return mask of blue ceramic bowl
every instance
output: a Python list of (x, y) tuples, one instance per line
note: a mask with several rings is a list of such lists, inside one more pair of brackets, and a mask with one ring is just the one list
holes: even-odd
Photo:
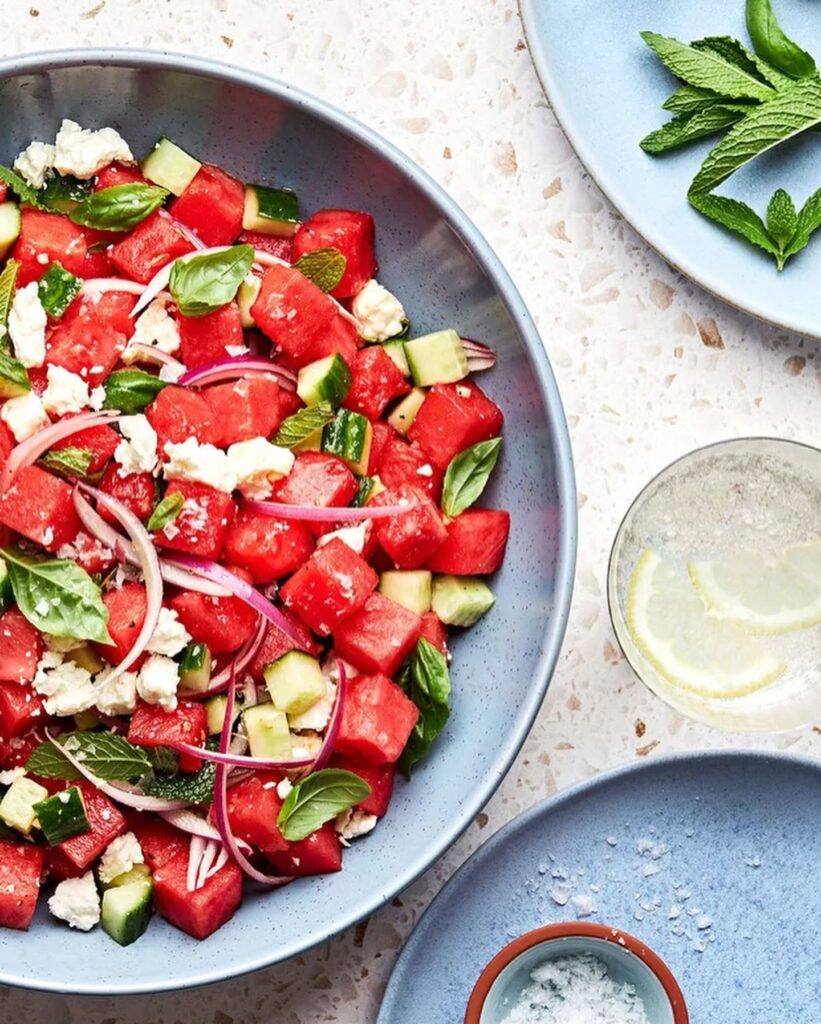
[(492, 794), (514, 759), (541, 704), (563, 638), (572, 589), (576, 535), (576, 508), (571, 451), (559, 395), (540, 339), (520, 296), (490, 248), (455, 204), (405, 156), (347, 116), (286, 85), (243, 70), (183, 56), (116, 50), (47, 53), (0, 61), (0, 162), (8, 164), (31, 138), (51, 138), (65, 116), (89, 126), (114, 125), (140, 154), (165, 133), (202, 159), (222, 164), (244, 178), (294, 186), (306, 210), (332, 205), (366, 209), (376, 217), (381, 279), (401, 296), (418, 334), (451, 325), (496, 347), (499, 363), (480, 382), (506, 412), (505, 451), (484, 502), (509, 508), (514, 524), (506, 563), (495, 582), (496, 607), (474, 630), (453, 642), (454, 711), (448, 728), (410, 784), (400, 782), (389, 813), (374, 835), (347, 852), (343, 874), (299, 881), (280, 892), (249, 896), (234, 919), (209, 940), (199, 944), (157, 918), (140, 942), (124, 951), (98, 929), (89, 934), (71, 933), (49, 917), (43, 901), (29, 933), (0, 933), (0, 983), (77, 993), (120, 994), (172, 989), (217, 981), (281, 961), (337, 934), (383, 905), (424, 871), (452, 844)]

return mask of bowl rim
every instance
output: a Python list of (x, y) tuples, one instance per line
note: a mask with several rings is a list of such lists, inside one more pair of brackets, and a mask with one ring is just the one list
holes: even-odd
[(542, 926), (523, 934), (509, 943), (490, 960), (478, 978), (470, 996), (463, 1024), (481, 1024), (481, 1015), (489, 992), (503, 970), (525, 952), (536, 946), (568, 938), (590, 938), (611, 943), (627, 951), (644, 963), (661, 983), (673, 1014), (673, 1024), (689, 1024), (689, 1016), (683, 994), (671, 970), (658, 954), (637, 937), (609, 925), (590, 922), (571, 921)]
[(523, 341), (545, 408), (546, 419), (555, 450), (559, 514), (559, 535), (554, 606), (545, 624), (542, 651), (533, 674), (533, 683), (501, 748), (447, 826), (431, 844), (426, 855), (397, 874), (389, 892), (375, 894), (334, 925), (324, 937), (313, 942), (292, 942), (273, 952), (250, 954), (241, 969), (228, 968), (200, 971), (193, 962), (182, 977), (148, 985), (136, 978), (132, 983), (113, 986), (73, 979), (69, 984), (52, 979), (35, 979), (17, 974), (10, 965), (0, 965), (0, 984), (41, 991), (104, 996), (146, 994), (202, 986), (239, 977), (297, 956), (348, 929), (383, 906), (433, 866), (458, 839), (501, 784), (527, 738), (547, 692), (565, 636), (572, 597), (576, 562), (578, 513), (573, 458), (568, 427), (558, 387), (537, 328), (513, 280), (485, 238), (442, 186), (392, 143), (345, 112), (303, 90), (261, 72), (214, 59), (167, 51), (122, 47), (43, 50), (0, 59), (0, 80), (72, 67), (105, 66), (154, 71), (176, 71), (247, 87), (300, 109), (380, 155), (412, 186), (422, 193), (435, 208), (491, 282)]

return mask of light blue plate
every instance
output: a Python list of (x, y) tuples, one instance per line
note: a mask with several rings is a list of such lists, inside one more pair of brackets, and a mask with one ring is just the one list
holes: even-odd
[[(604, 193), (641, 236), (678, 269), (721, 298), (747, 312), (790, 329), (821, 337), (821, 239), (817, 238), (779, 274), (772, 258), (703, 218), (690, 208), (685, 195), (703, 157), (720, 135), (664, 157), (650, 157), (638, 148), (639, 140), (670, 117), (660, 106), (678, 83), (638, 36), (643, 29), (689, 41), (708, 35), (731, 35), (749, 44), (744, 22), (745, 0), (553, 0), (519, 0), (531, 56), (553, 108), (575, 150)], [(821, 135), (810, 133), (755, 161), (722, 185), (721, 193), (744, 199), (763, 215), (770, 197), (777, 187), (786, 187), (798, 204), (821, 186)], [(786, 32), (821, 59), (821, 5), (811, 0), (777, 0), (777, 12)]]
[(740, 752), (686, 754), (630, 765), (589, 781), (540, 804), (506, 826), (472, 856), (431, 904), (405, 947), (390, 980), (377, 1024), (419, 1024), (424, 1021), (460, 1024), (475, 981), (490, 959), (514, 938), (542, 924), (575, 919), (574, 898), (580, 911), (597, 908), (587, 919), (609, 924), (641, 939), (667, 963), (681, 986), (693, 1024), (791, 1024), (815, 1021), (821, 1001), (821, 765), (806, 759)]
[(115, 50), (44, 54), (0, 61), (0, 162), (7, 163), (33, 137), (52, 138), (63, 116), (91, 125), (115, 125), (140, 154), (165, 133), (199, 157), (225, 165), (247, 181), (270, 181), (295, 187), (306, 211), (330, 204), (369, 210), (376, 217), (380, 278), (403, 299), (418, 334), (451, 325), (496, 347), (500, 362), (481, 382), (506, 413), (505, 450), (485, 501), (511, 510), (513, 526), (507, 560), (494, 584), (497, 606), (478, 626), (453, 642), (454, 713), (448, 728), (410, 784), (400, 783), (388, 816), (373, 835), (347, 852), (343, 874), (298, 881), (281, 892), (248, 898), (234, 920), (206, 942), (197, 943), (157, 918), (143, 938), (124, 951), (103, 933), (71, 934), (41, 907), (30, 933), (0, 932), (0, 983), (83, 993), (118, 994), (172, 989), (216, 981), (283, 960), (335, 935), (392, 898), (432, 864), (461, 833), (497, 787), (515, 757), (542, 702), (566, 626), (575, 557), (576, 507), (570, 446), (559, 396), (541, 341), (517, 291), (490, 248), (455, 204), (406, 157), (361, 125), (308, 95), (254, 73), (188, 57)]

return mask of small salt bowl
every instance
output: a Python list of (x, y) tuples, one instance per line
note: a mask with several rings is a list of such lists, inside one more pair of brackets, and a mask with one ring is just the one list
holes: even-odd
[(615, 983), (632, 985), (643, 1003), (650, 1024), (689, 1024), (689, 1017), (681, 990), (671, 972), (659, 956), (638, 939), (609, 926), (589, 923), (569, 922), (540, 927), (516, 939), (498, 953), (482, 972), (471, 994), (465, 1017), (465, 1024), (502, 1024), (531, 982), (531, 972), (549, 961), (586, 954), (593, 956), (605, 966), (608, 975)]

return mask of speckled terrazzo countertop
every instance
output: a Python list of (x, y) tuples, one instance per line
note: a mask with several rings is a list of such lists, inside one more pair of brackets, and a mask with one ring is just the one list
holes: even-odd
[(209, 56), (265, 71), (328, 99), (387, 136), (433, 175), (474, 219), (513, 275), (539, 326), (563, 396), (575, 450), (580, 509), (579, 563), (570, 627), (553, 684), (534, 730), (496, 797), (447, 856), (401, 897), (367, 922), (302, 958), (233, 983), (173, 995), (115, 1000), (83, 999), (0, 990), (0, 1020), (24, 1019), (51, 1024), (256, 1024), (275, 1020), (280, 1024), (368, 1024), (373, 1021), (391, 966), (416, 919), (455, 868), (500, 825), (546, 795), (625, 761), (681, 750), (732, 745), (809, 752), (819, 740), (812, 730), (786, 737), (732, 739), (686, 722), (651, 696), (623, 663), (611, 632), (605, 604), (605, 558), (622, 512), (649, 475), (692, 447), (730, 436), (773, 434), (816, 443), (821, 360), (817, 343), (755, 322), (702, 292), (670, 269), (610, 209), (573, 155), (539, 88), (513, 0), (158, 0), (5, 0), (0, 7), (0, 47), (5, 55), (66, 46), (141, 46)]

